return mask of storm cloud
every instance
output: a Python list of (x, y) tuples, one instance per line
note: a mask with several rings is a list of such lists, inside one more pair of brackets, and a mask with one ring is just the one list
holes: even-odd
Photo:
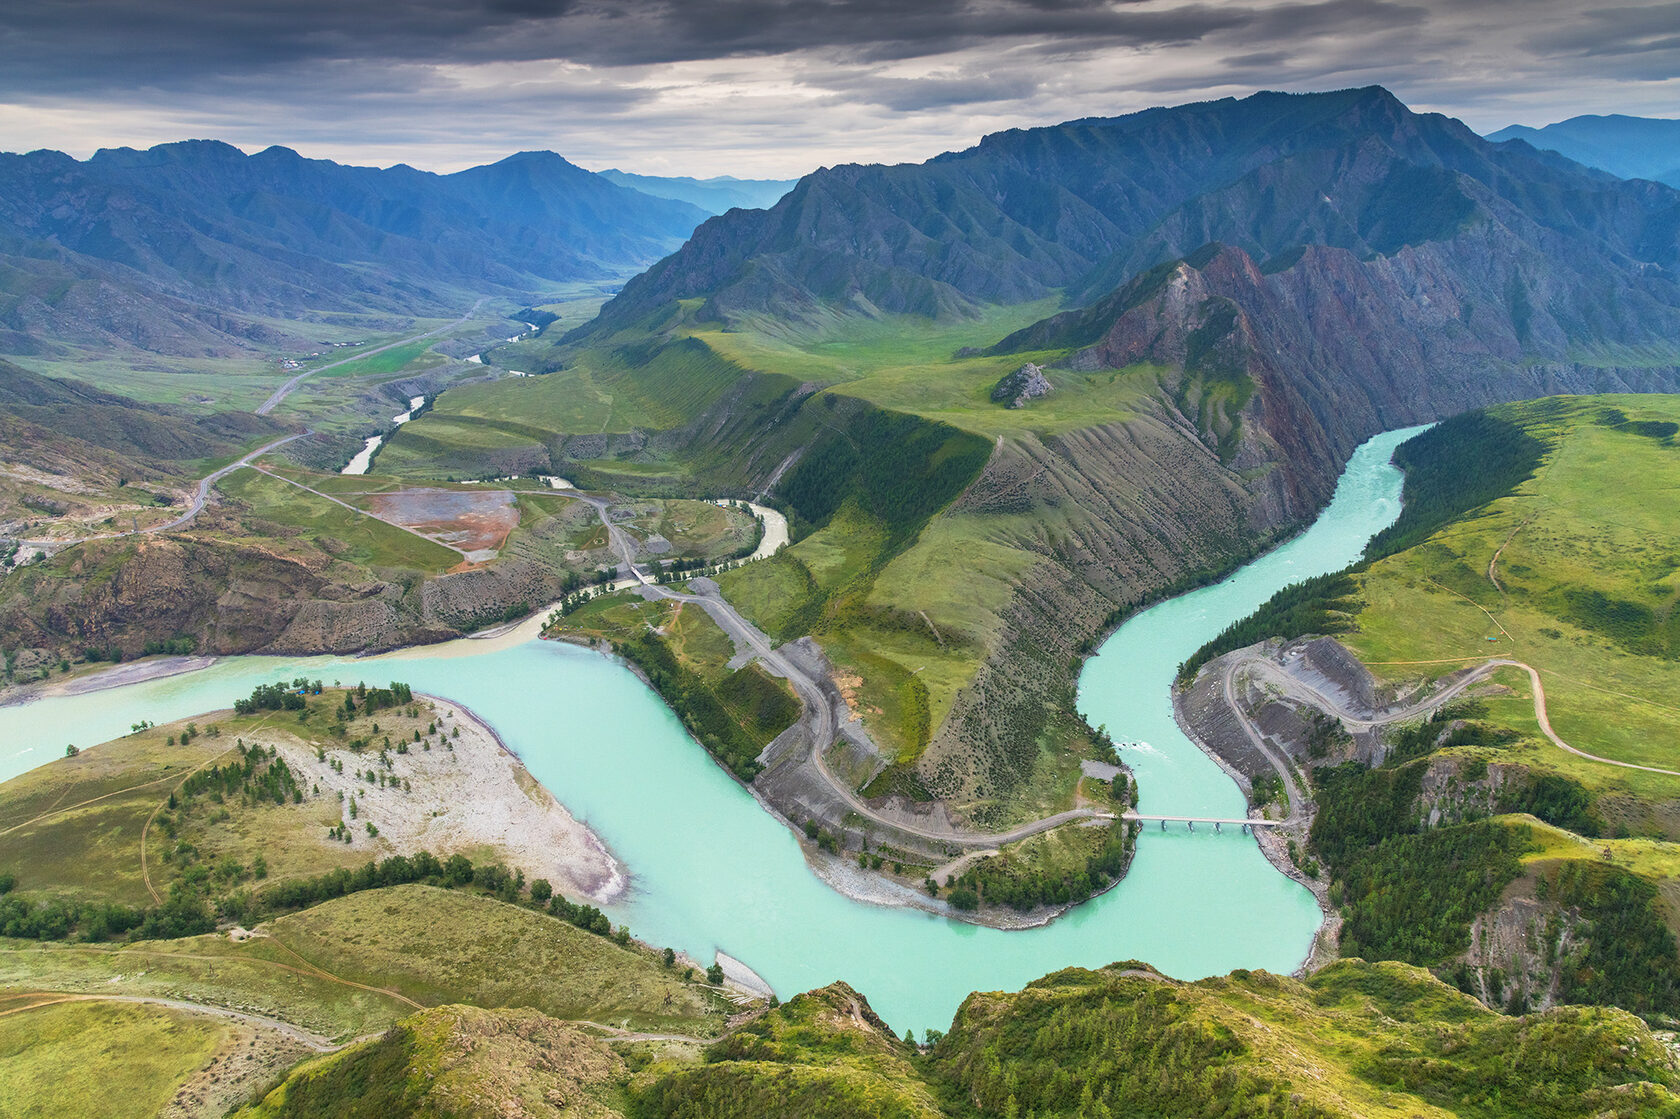
[(470, 0), (146, 0), (12, 0), (0, 10), (0, 149), (54, 147), (84, 155), (97, 147), (212, 135), (251, 148), (278, 142), (340, 160), (452, 169), (530, 147), (552, 148), (589, 167), (619, 166), (656, 173), (791, 175), (835, 161), (916, 159), (971, 143), (986, 131), (1274, 88), (1303, 90), (1383, 83), (1416, 107), (1454, 113), (1481, 129), (1607, 111), (1672, 116), (1680, 96), (1680, 4), (1663, 2), (1592, 9), (1561, 0), (1308, 0)]

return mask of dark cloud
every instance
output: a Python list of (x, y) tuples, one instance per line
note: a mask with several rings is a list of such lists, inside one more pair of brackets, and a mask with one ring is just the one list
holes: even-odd
[(428, 63), (548, 60), (617, 67), (833, 49), (860, 63), (916, 58), (1016, 40), (1088, 50), (1118, 47), (1160, 48), (1197, 42), (1216, 33), (1259, 27), (1263, 34), (1322, 33), (1377, 21), (1417, 18), (1421, 10), (1381, 0), (1345, 0), (1276, 6), (1253, 2), (1164, 4), (1138, 0), (395, 0), (374, 5), (327, 0), (11, 0), (0, 12), (0, 89), (50, 91), (190, 86), (205, 76), (284, 68), (321, 61)]
[(973, 142), (984, 131), (1269, 88), (1312, 89), (1382, 82), (1417, 106), (1462, 115), (1477, 127), (1546, 122), (1580, 112), (1625, 111), (1667, 116), (1680, 101), (1680, 3), (1664, 0), (1596, 8), (1571, 0), (393, 0), (374, 5), (352, 0), (8, 0), (0, 6), (0, 149), (47, 145), (76, 150), (210, 134), (253, 146), (280, 141), (323, 155), (443, 167), (494, 157), (520, 147), (551, 146), (592, 166), (619, 164), (646, 170), (783, 174), (839, 160), (916, 158)]

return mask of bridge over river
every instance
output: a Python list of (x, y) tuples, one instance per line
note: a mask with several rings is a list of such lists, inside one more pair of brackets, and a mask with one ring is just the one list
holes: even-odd
[(1195, 830), (1196, 824), (1211, 824), (1216, 832), (1222, 831), (1224, 825), (1239, 826), (1245, 834), (1250, 828), (1279, 826), (1287, 821), (1276, 820), (1241, 818), (1228, 818), (1151, 814), (1128, 811), (1119, 815), (1122, 820), (1141, 822), (1159, 821), (1162, 830), (1166, 830), (1169, 823), (1185, 823), (1191, 831)]

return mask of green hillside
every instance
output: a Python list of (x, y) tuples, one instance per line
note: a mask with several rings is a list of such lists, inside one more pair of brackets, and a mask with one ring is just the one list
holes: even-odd
[[(1679, 670), (1680, 538), (1667, 498), (1680, 486), (1680, 398), (1670, 396), (1549, 397), (1454, 417), (1399, 447), (1394, 459), (1406, 469), (1406, 510), (1350, 570), (1289, 589), (1186, 663), (1186, 678), (1207, 658), (1267, 638), (1329, 632), (1357, 656), (1386, 696), (1417, 698), (1437, 681), (1493, 660), (1512, 662), (1471, 692), (1422, 721), (1389, 728), (1380, 760), (1353, 760), (1334, 741), (1309, 747), (1316, 808), (1309, 849), (1328, 873), (1330, 901), (1342, 917), (1341, 952), (1429, 966), (1487, 1002), (1511, 1006), (1579, 1002), (1619, 1005), (1660, 1021), (1680, 1017), (1680, 750)], [(1542, 728), (1531, 667), (1544, 690), (1544, 714), (1560, 745)]]
[(1489, 1011), (1414, 968), (1347, 960), (1304, 982), (1246, 971), (1189, 985), (1165, 979), (1141, 964), (1058, 971), (1018, 992), (973, 994), (931, 1050), (898, 1040), (858, 993), (842, 983), (797, 996), (699, 1053), (680, 1045), (613, 1043), (536, 1014), (446, 1007), (407, 1018), (383, 1037), (308, 1063), (243, 1116), (301, 1117), (347, 1114), (499, 1115), (518, 1105), (528, 1114), (683, 1119), (1046, 1117), (1183, 1116), (1439, 1119), (1447, 1117), (1656, 1117), (1680, 1107), (1680, 1071), (1674, 1055), (1634, 1017), (1620, 1011), (1571, 1008), (1511, 1018)]
[[(1515, 424), (1546, 448), (1531, 478), (1391, 557), (1377, 561), (1360, 579), (1362, 604), (1347, 642), (1380, 677), (1400, 683), (1489, 656), (1511, 657), (1539, 669), (1553, 727), (1565, 741), (1586, 752), (1616, 760), (1680, 770), (1680, 705), (1671, 702), (1680, 691), (1680, 531), (1668, 506), (1680, 482), (1680, 397), (1643, 396), (1555, 399), (1492, 409), (1489, 416)], [(1595, 787), (1680, 792), (1680, 780), (1594, 764), (1549, 748), (1546, 762)], [(1514, 729), (1534, 735), (1533, 712), (1514, 702), (1502, 708)]]

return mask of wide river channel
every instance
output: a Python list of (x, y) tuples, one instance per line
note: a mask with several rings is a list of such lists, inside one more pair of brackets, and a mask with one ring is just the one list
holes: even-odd
[[(0, 708), (0, 781), (61, 756), (67, 743), (85, 746), (115, 738), (143, 718), (161, 723), (229, 706), (259, 683), (300, 675), (371, 683), (397, 679), (465, 705), (492, 724), (538, 779), (605, 840), (631, 870), (633, 890), (610, 914), (651, 944), (676, 946), (706, 961), (718, 949), (746, 962), (785, 996), (842, 978), (861, 990), (894, 1029), (946, 1028), (959, 1002), (972, 990), (1014, 989), (1055, 969), (1139, 958), (1178, 978), (1198, 978), (1244, 967), (1288, 973), (1304, 960), (1319, 919), (1312, 895), (1269, 865), (1249, 835), (1145, 827), (1131, 871), (1119, 886), (1042, 929), (1002, 932), (909, 910), (861, 904), (836, 893), (808, 870), (796, 841), (688, 737), (672, 712), (627, 669), (607, 657), (559, 642), (464, 640), (367, 659), (236, 657), (174, 677)], [(1244, 816), (1244, 794), (1174, 725), (1169, 696), (1177, 665), (1195, 649), (1290, 582), (1343, 567), (1398, 514), (1401, 477), (1389, 456), (1416, 428), (1377, 435), (1354, 453), (1330, 504), (1309, 530), (1219, 583), (1158, 605), (1127, 621), (1086, 665), (1078, 702), (1092, 723), (1106, 724), (1137, 774), (1145, 813)]]

